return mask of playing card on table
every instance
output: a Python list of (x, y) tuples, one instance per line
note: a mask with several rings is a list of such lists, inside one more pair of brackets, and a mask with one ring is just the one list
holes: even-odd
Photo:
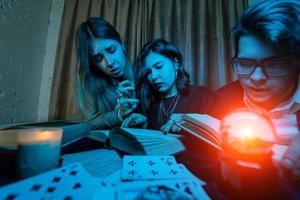
[(121, 170), (118, 170), (116, 171), (110, 175), (108, 176), (103, 179), (106, 183), (114, 187), (122, 183), (121, 174), (122, 173)]
[(151, 181), (136, 181), (124, 183), (117, 188), (117, 199), (124, 199), (128, 200), (139, 199), (149, 199), (150, 196), (153, 199), (197, 199), (206, 200), (210, 199), (206, 193), (201, 187), (199, 188), (195, 187), (193, 183), (189, 180), (155, 180)]
[(0, 199), (22, 199), (26, 200), (31, 199), (82, 199), (91, 198), (93, 192), (98, 186), (99, 188), (100, 179), (91, 177), (81, 165), (80, 163), (73, 163), (73, 164), (54, 170), (45, 173), (40, 175), (29, 178), (7, 186), (0, 188)]
[(136, 180), (159, 179), (173, 179), (184, 178), (184, 173), (181, 172), (179, 167), (174, 157), (172, 156), (124, 156), (123, 161), (122, 175), (121, 176), (123, 180)]
[(95, 190), (91, 199), (94, 200), (99, 200), (103, 199), (108, 200), (115, 200), (116, 198), (115, 187), (113, 187), (109, 185), (105, 185), (104, 187), (102, 184), (102, 186)]
[(185, 176), (183, 176), (187, 179), (191, 179), (189, 180), (194, 181), (200, 186), (203, 186), (207, 184), (202, 180), (198, 178), (187, 169), (183, 164), (179, 163), (178, 165), (181, 173), (185, 174)]

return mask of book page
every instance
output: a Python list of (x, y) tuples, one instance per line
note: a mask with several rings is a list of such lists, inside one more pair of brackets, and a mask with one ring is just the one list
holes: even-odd
[(182, 122), (176, 124), (184, 130), (191, 134), (207, 143), (220, 150), (221, 141), (220, 132), (219, 134), (220, 121), (208, 115), (204, 114), (197, 114), (191, 113), (193, 114), (184, 114)]
[(176, 153), (184, 150), (184, 146), (178, 138), (173, 135), (169, 134), (164, 134), (162, 131), (146, 129), (128, 128), (113, 128), (109, 137), (112, 146), (126, 152), (136, 155), (140, 154), (155, 155), (168, 155)]
[(200, 114), (192, 113), (190, 114), (184, 114), (183, 119), (184, 120), (186, 121), (202, 127), (209, 129), (209, 130), (212, 129), (214, 133), (219, 135), (220, 122), (221, 121), (209, 115), (205, 114)]
[(110, 130), (91, 130), (87, 136), (85, 137), (92, 139), (96, 141), (103, 142), (103, 143), (109, 138)]
[(150, 136), (162, 136), (166, 135), (161, 131), (157, 130), (144, 129), (132, 128), (120, 128), (126, 132), (130, 133), (132, 135), (138, 135), (143, 136), (141, 135)]

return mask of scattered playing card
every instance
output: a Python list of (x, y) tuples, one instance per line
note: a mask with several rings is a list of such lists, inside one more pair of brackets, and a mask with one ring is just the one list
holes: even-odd
[(92, 197), (92, 200), (98, 200), (103, 199), (108, 200), (112, 200), (116, 199), (115, 188), (113, 187), (107, 186), (109, 187), (102, 187), (104, 186), (101, 187), (94, 191), (94, 193)]
[(121, 174), (121, 170), (118, 170), (116, 171), (110, 175), (106, 177), (105, 177), (104, 181), (108, 184), (109, 184), (114, 187), (122, 183)]
[(139, 199), (150, 199), (150, 197), (153, 199), (193, 199), (206, 200), (210, 199), (202, 188), (198, 188), (194, 187), (192, 183), (188, 180), (156, 180), (154, 181), (136, 181), (124, 183), (117, 188), (117, 199), (124, 199), (128, 200)]
[(174, 157), (172, 156), (124, 156), (123, 160), (122, 179), (125, 180), (137, 180), (160, 179), (173, 179), (184, 178), (184, 174), (181, 172), (179, 167)]
[(0, 199), (18, 199), (22, 200), (35, 199), (85, 199), (91, 198), (94, 190), (99, 186), (100, 182), (99, 178), (94, 178), (89, 175), (80, 163), (76, 163), (57, 169), (50, 171), (40, 175), (29, 178), (7, 186), (0, 188)]
[(191, 179), (193, 181), (197, 182), (198, 185), (202, 187), (203, 186), (207, 184), (202, 180), (198, 178), (187, 169), (184, 165), (180, 163), (179, 165), (178, 163), (179, 168), (181, 173), (185, 174), (185, 178), (187, 179)]
[(178, 197), (178, 199), (199, 199), (203, 200), (210, 199), (203, 189), (204, 182), (196, 177), (182, 164), (178, 164), (173, 156), (124, 156), (123, 161), (123, 169), (115, 172), (104, 179), (100, 178), (92, 177), (80, 163), (74, 163), (45, 173), (34, 177), (29, 178), (7, 186), (0, 188), (0, 199), (18, 199), (22, 200), (35, 199), (42, 199), (46, 200), (59, 199), (109, 199), (124, 199), (128, 200), (142, 198), (148, 195), (153, 195), (164, 199), (171, 196), (171, 198)]

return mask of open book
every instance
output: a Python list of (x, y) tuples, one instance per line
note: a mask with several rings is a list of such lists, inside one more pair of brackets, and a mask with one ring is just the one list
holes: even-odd
[[(219, 150), (221, 150), (221, 145), (222, 141), (219, 129), (220, 129), (220, 120), (206, 114), (184, 114), (183, 116), (183, 120), (179, 123), (177, 123), (178, 126), (189, 133), (206, 142), (214, 147)], [(277, 165), (282, 158), (287, 149), (287, 146), (278, 144), (275, 143), (272, 148), (273, 154), (272, 159), (273, 157), (273, 162)]]
[(178, 135), (171, 134), (167, 134), (167, 135), (160, 131), (156, 130), (143, 129), (129, 128), (114, 128), (111, 130), (92, 130), (87, 137), (101, 142), (109, 141), (112, 147), (131, 154), (138, 155), (169, 155), (177, 153), (186, 149), (178, 138)]
[(41, 128), (50, 127), (62, 128), (63, 132), (62, 141), (62, 146), (65, 146), (69, 144), (86, 136), (89, 132), (90, 128), (88, 124), (86, 123), (73, 122), (65, 121), (48, 121), (50, 122), (46, 122), (28, 123), (18, 124), (4, 125), (0, 126), (0, 149), (8, 149), (12, 150), (16, 149), (18, 144), (17, 137), (16, 129)]
[(176, 124), (184, 130), (202, 140), (208, 143), (214, 147), (220, 150), (221, 140), (219, 132), (220, 122), (219, 120), (213, 117), (206, 114), (196, 114), (193, 113), (189, 114), (184, 114), (181, 122)]

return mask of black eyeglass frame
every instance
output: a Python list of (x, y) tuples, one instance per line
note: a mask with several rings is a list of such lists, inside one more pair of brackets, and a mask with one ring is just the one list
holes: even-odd
[[(255, 64), (253, 68), (253, 69), (246, 73), (242, 73), (238, 71), (239, 58), (236, 56), (232, 58), (231, 63), (233, 67), (235, 73), (239, 75), (251, 75), (255, 70), (258, 67), (262, 68), (263, 71), (265, 75), (270, 76), (284, 76), (288, 74), (291, 71), (297, 67), (293, 66), (295, 65), (295, 58), (298, 59), (300, 58), (299, 56), (293, 55), (289, 55), (285, 56), (277, 56), (271, 57), (264, 59), (259, 60), (249, 59), (245, 59), (247, 58), (243, 59), (246, 60), (250, 61)], [(280, 59), (287, 59), (289, 62), (286, 67), (287, 70), (285, 72), (278, 74), (267, 73), (266, 69), (268, 66), (268, 62), (270, 62), (275, 60), (279, 60)]]

